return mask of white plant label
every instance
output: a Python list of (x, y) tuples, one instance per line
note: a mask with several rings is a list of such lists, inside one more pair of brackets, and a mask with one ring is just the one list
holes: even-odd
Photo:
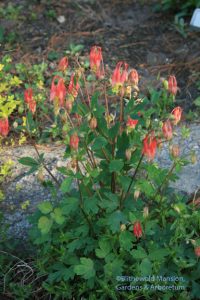
[(195, 27), (200, 28), (200, 8), (196, 9), (195, 10), (192, 17), (190, 24), (190, 25)]

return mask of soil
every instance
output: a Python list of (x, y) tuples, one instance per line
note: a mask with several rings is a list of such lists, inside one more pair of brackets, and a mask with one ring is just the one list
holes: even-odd
[[(178, 100), (185, 110), (196, 109), (192, 102), (199, 94), (196, 82), (199, 78), (200, 72), (200, 57), (199, 53), (200, 37), (200, 31), (195, 31), (189, 27), (190, 18), (186, 19), (186, 27), (185, 31), (186, 37), (179, 33), (174, 24), (174, 15), (169, 13), (157, 12), (154, 11), (156, 1), (116, 0), (102, 0), (98, 1), (92, 0), (81, 0), (77, 1), (65, 0), (56, 1), (52, 0), (3, 0), (0, 4), (0, 8), (8, 8), (9, 3), (15, 7), (14, 11), (1, 18), (0, 26), (3, 27), (7, 36), (12, 33), (15, 33), (15, 37), (14, 42), (2, 41), (0, 47), (1, 55), (9, 54), (14, 57), (14, 62), (24, 62), (30, 64), (43, 62), (42, 60), (48, 61), (49, 55), (55, 52), (59, 54), (63, 55), (65, 50), (69, 49), (69, 44), (84, 44), (86, 53), (94, 43), (103, 47), (105, 63), (114, 67), (119, 60), (124, 60), (139, 71), (142, 80), (142, 84), (146, 85), (159, 75), (165, 77), (171, 74), (175, 74), (177, 78), (180, 89)], [(63, 24), (59, 17), (64, 16)]]

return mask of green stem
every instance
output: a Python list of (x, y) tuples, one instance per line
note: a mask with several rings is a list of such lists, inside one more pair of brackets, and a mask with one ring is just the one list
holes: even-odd
[[(84, 207), (83, 204), (83, 198), (81, 190), (80, 183), (79, 179), (77, 179), (78, 189), (79, 189), (80, 201), (80, 208), (83, 215), (86, 221), (87, 222), (90, 229), (91, 234), (94, 236), (95, 236), (95, 235), (92, 224), (83, 208)], [(78, 161), (77, 159), (77, 170), (79, 170)]]
[(122, 206), (122, 202), (126, 200), (127, 196), (128, 196), (133, 183), (139, 168), (143, 159), (144, 155), (145, 154), (142, 154), (139, 161), (137, 166), (135, 170), (130, 183), (126, 193), (123, 200), (123, 192), (120, 200), (120, 206)]
[(168, 173), (162, 183), (159, 187), (156, 193), (153, 197), (154, 200), (158, 194), (162, 193), (162, 191), (166, 183), (173, 172), (173, 171), (176, 166), (176, 162), (173, 162), (173, 163)]
[[(52, 178), (58, 187), (60, 186), (60, 184), (58, 180), (57, 179), (48, 168), (44, 162), (42, 162), (42, 165), (44, 168)], [(40, 158), (40, 156), (39, 152), (35, 143), (33, 141), (33, 146), (39, 158)]]

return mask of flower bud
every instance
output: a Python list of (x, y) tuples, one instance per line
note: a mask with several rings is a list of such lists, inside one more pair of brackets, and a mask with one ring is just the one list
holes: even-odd
[(191, 160), (192, 164), (196, 164), (197, 160), (197, 157), (195, 153), (193, 152), (191, 155)]
[(120, 231), (122, 232), (126, 230), (126, 225), (125, 224), (121, 224), (120, 227)]
[(134, 195), (134, 199), (137, 200), (139, 198), (140, 194), (140, 190), (135, 190)]
[(37, 174), (37, 178), (40, 182), (44, 182), (44, 176), (43, 169), (39, 169), (38, 173)]
[(128, 78), (128, 82), (132, 84), (137, 86), (139, 81), (139, 79), (138, 72), (134, 69), (132, 69), (129, 73)]
[(167, 80), (163, 80), (163, 85), (166, 90), (168, 90), (168, 81)]
[(69, 100), (67, 100), (66, 103), (66, 108), (68, 112), (71, 112), (73, 104), (73, 102)]
[(162, 149), (163, 145), (162, 140), (161, 138), (157, 138), (157, 145), (158, 149)]
[(131, 158), (132, 153), (131, 149), (126, 149), (125, 154), (127, 160), (129, 161)]
[(70, 168), (72, 169), (76, 169), (77, 165), (77, 161), (76, 158), (72, 158), (70, 162)]
[(148, 217), (149, 213), (149, 209), (146, 205), (143, 210), (143, 217), (146, 218)]
[(196, 246), (198, 247), (195, 247), (195, 253), (197, 257), (200, 257), (200, 246)]
[(172, 139), (173, 135), (172, 125), (171, 124), (170, 120), (168, 120), (164, 122), (162, 128), (163, 133), (164, 137), (168, 140)]
[(15, 128), (15, 130), (18, 126), (18, 124), (16, 120), (13, 124), (13, 128)]
[(93, 131), (97, 126), (97, 119), (94, 117), (93, 116), (90, 120), (89, 125), (89, 126)]
[(173, 207), (176, 212), (180, 214), (181, 210), (180, 212), (180, 209), (178, 205), (174, 205), (174, 207)]
[(151, 120), (148, 118), (146, 121), (146, 126), (148, 129), (151, 123)]
[(168, 90), (171, 94), (175, 96), (178, 90), (177, 84), (176, 77), (171, 75), (170, 77), (169, 75), (168, 84)]
[(196, 246), (196, 240), (192, 239), (190, 241), (193, 246)]
[(179, 145), (175, 144), (173, 146), (172, 144), (170, 151), (171, 149), (171, 155), (175, 158), (179, 157), (180, 155), (180, 150)]
[(126, 86), (125, 89), (125, 98), (126, 96), (129, 100), (131, 97), (132, 91), (132, 87), (130, 86)]
[(74, 133), (74, 134), (70, 136), (70, 146), (71, 150), (78, 150), (79, 141), (79, 137), (78, 137), (77, 133)]

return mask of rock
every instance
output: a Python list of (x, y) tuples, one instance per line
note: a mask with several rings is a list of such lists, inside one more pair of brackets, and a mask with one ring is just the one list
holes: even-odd
[[(35, 150), (30, 146), (22, 146), (24, 147), (9, 148), (5, 148), (3, 153), (4, 159), (12, 158), (15, 164), (13, 168), (12, 174), (4, 186), (5, 200), (0, 203), (0, 209), (4, 212), (6, 221), (10, 226), (9, 234), (18, 238), (26, 239), (28, 229), (30, 225), (27, 218), (37, 207), (39, 203), (45, 200), (53, 201), (51, 194), (48, 188), (43, 186), (36, 175), (31, 174), (27, 176), (26, 175), (28, 168), (18, 163), (18, 158), (26, 156), (37, 157), (35, 154)], [(172, 183), (170, 186), (183, 193), (191, 194), (199, 187), (200, 177), (200, 155), (199, 140), (200, 124), (190, 124), (189, 126), (192, 135), (186, 140), (180, 142), (180, 128), (176, 128), (177, 135), (172, 142), (180, 145), (181, 153), (188, 156), (189, 160), (191, 149), (195, 152), (197, 160), (195, 164), (184, 166), (180, 174), (178, 174), (179, 178), (176, 182)], [(57, 171), (57, 166), (66, 166), (68, 162), (63, 157), (65, 146), (59, 146), (51, 145), (48, 147), (38, 149), (40, 153), (45, 153), (44, 158), (49, 168), (56, 177), (61, 182), (64, 176)], [(155, 161), (162, 167), (169, 168), (172, 163), (169, 156), (168, 144), (164, 144), (162, 150), (158, 151)], [(45, 181), (51, 179), (48, 173), (44, 172)], [(22, 206), (27, 203), (29, 204), (24, 210)], [(62, 196), (60, 191), (58, 197)], [(73, 187), (76, 187), (75, 182)]]
[(65, 16), (62, 15), (57, 17), (57, 21), (61, 24), (65, 23), (66, 21), (66, 20)]

